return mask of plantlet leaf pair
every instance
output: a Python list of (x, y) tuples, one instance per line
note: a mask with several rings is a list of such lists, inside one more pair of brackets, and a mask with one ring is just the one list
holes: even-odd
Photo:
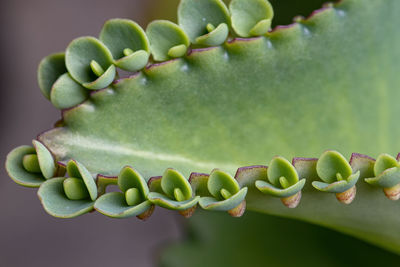
[(123, 192), (111, 192), (103, 195), (98, 198), (95, 203), (94, 208), (101, 213), (107, 216), (115, 218), (126, 218), (136, 216), (141, 219), (147, 219), (152, 213), (154, 209), (154, 206), (148, 199), (149, 190), (146, 182), (140, 174), (130, 167), (124, 167), (121, 171), (118, 177), (117, 182), (119, 189)]
[(392, 200), (398, 200), (400, 197), (400, 166), (399, 159), (400, 153), (397, 157), (397, 159), (387, 154), (381, 154), (376, 161), (373, 169), (374, 177), (365, 179), (366, 182), (372, 185), (381, 187), (388, 198)]
[(179, 212), (186, 217), (190, 217), (194, 211), (195, 207), (199, 200), (200, 196), (194, 196), (192, 188), (189, 182), (182, 174), (177, 171), (173, 169), (167, 169), (164, 173), (162, 177), (154, 177), (149, 180), (149, 186), (151, 190), (148, 197), (150, 201), (157, 205), (168, 209), (181, 211)]
[(63, 218), (72, 218), (83, 214), (93, 210), (94, 203), (98, 196), (96, 184), (91, 174), (83, 165), (76, 161), (70, 160), (66, 167), (69, 178), (61, 177), (53, 178), (43, 183), (38, 190), (38, 195), (45, 210), (53, 216)]
[(228, 9), (222, 0), (182, 0), (178, 9), (178, 18), (179, 24), (189, 36), (191, 42), (198, 45), (213, 46), (220, 45), (225, 42), (228, 37), (230, 26), (234, 29), (235, 33), (242, 37), (262, 36), (266, 34), (270, 29), (273, 16), (273, 8), (267, 0), (232, 0)]
[(29, 146), (21, 146), (14, 149), (8, 154), (6, 162), (6, 169), (10, 177), (18, 184), (29, 187), (38, 187), (45, 181), (53, 177), (56, 175), (58, 168), (52, 155), (46, 147), (41, 143), (33, 139), (33, 147)]
[(334, 151), (327, 151), (322, 154), (317, 163), (316, 167), (317, 173), (323, 182), (315, 181), (312, 184), (315, 188), (321, 191), (326, 192), (336, 193), (336, 196), (339, 201), (345, 204), (350, 204), (354, 200), (356, 193), (356, 189), (355, 185), (360, 177), (360, 170), (354, 173), (349, 162), (338, 152)]
[[(206, 179), (208, 184), (202, 183), (203, 184), (197, 183), (196, 191), (198, 190), (205, 191), (205, 188), (201, 189), (198, 187), (206, 185), (209, 193), (205, 196), (201, 197), (199, 203), (202, 208), (206, 210), (227, 211), (230, 215), (234, 217), (238, 217), (242, 216), (245, 210), (246, 206), (245, 198), (247, 193), (247, 187), (241, 188), (237, 181), (229, 174), (218, 169), (214, 169), (211, 173)], [(201, 176), (197, 176), (197, 179), (202, 178)], [(195, 180), (195, 177), (192, 178)]]
[(306, 179), (299, 180), (298, 174), (294, 166), (288, 161), (282, 157), (275, 157), (270, 163), (267, 171), (269, 183), (265, 181), (261, 180), (256, 181), (255, 185), (261, 192), (277, 197), (281, 198), (284, 205), (290, 208), (295, 208), (299, 204), (301, 197), (301, 189), (305, 186)]

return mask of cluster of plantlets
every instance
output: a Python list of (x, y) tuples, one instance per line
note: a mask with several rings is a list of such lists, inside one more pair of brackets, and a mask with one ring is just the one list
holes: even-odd
[(178, 14), (179, 25), (166, 20), (157, 20), (150, 23), (145, 32), (136, 22), (126, 19), (113, 19), (106, 22), (101, 30), (99, 39), (92, 37), (83, 37), (73, 40), (67, 48), (65, 53), (57, 53), (44, 58), (39, 65), (38, 76), (39, 85), (44, 96), (49, 99), (56, 108), (63, 109), (70, 108), (79, 104), (89, 98), (89, 90), (98, 90), (108, 87), (118, 76), (116, 67), (126, 71), (135, 72), (144, 68), (149, 62), (150, 54), (153, 61), (164, 61), (185, 56), (190, 48), (191, 44), (195, 47), (206, 47), (222, 45), (229, 38), (237, 36), (244, 37), (253, 37), (265, 35), (270, 29), (273, 16), (273, 8), (267, 0), (233, 0), (230, 4), (228, 9), (222, 0), (185, 0), (180, 3)]
[[(198, 205), (205, 210), (227, 211), (232, 217), (240, 217), (245, 211), (248, 186), (254, 186), (263, 193), (280, 199), (286, 207), (295, 208), (300, 202), (302, 189), (307, 181), (312, 181), (312, 185), (319, 191), (334, 193), (340, 203), (349, 204), (354, 200), (356, 193), (356, 184), (360, 177), (364, 177), (366, 182), (372, 185), (382, 187), (387, 197), (392, 200), (398, 200), (400, 195), (400, 153), (396, 159), (386, 154), (380, 155), (376, 161), (368, 156), (354, 153), (349, 162), (337, 151), (325, 151), (320, 158), (294, 158), (292, 163), (280, 156), (273, 158), (268, 166), (251, 166), (239, 168), (233, 178), (229, 173), (215, 168), (210, 174), (194, 173), (187, 179), (177, 170), (167, 169), (162, 176), (145, 178), (133, 168), (128, 166), (123, 168), (118, 176), (114, 177), (99, 174), (95, 180), (85, 166), (72, 159), (65, 165), (56, 162), (44, 145), (37, 141), (33, 141), (34, 147), (22, 146), (13, 150), (7, 158), (6, 167), (11, 178), (18, 184), (29, 187), (39, 187), (38, 195), (46, 211), (55, 217), (70, 218), (86, 213), (94, 209), (107, 216), (117, 218), (125, 218), (135, 216), (141, 219), (147, 219), (152, 213), (155, 205), (172, 210), (176, 210), (186, 217), (190, 217)], [(105, 193), (108, 185), (118, 185), (121, 192)], [(66, 171), (69, 177), (61, 177)]]
[[(119, 19), (106, 22), (98, 39), (91, 37), (78, 38), (69, 45), (66, 52), (49, 56), (40, 63), (38, 78), (41, 90), (62, 113), (62, 118), (54, 128), (39, 135), (36, 140), (47, 149), (40, 152), (31, 147), (18, 148), (10, 153), (6, 164), (10, 176), (19, 183), (34, 187), (43, 186), (38, 192), (47, 210), (60, 217), (72, 217), (95, 208), (107, 215), (116, 217), (133, 216), (148, 218), (155, 205), (177, 210), (185, 216), (191, 216), (196, 206), (211, 210), (222, 210), (239, 217), (245, 209), (300, 219), (327, 226), (393, 250), (400, 251), (400, 235), (390, 229), (399, 222), (397, 202), (388, 201), (379, 190), (359, 179), (384, 189), (385, 195), (394, 200), (399, 196), (398, 160), (386, 155), (379, 156), (377, 160), (355, 153), (349, 162), (336, 151), (324, 152), (319, 159), (295, 158), (292, 163), (281, 157), (274, 157), (269, 166), (237, 167), (263, 164), (264, 160), (275, 155), (320, 155), (325, 148), (332, 148), (348, 156), (353, 150), (375, 156), (384, 151), (393, 154), (398, 150), (397, 101), (399, 96), (397, 68), (400, 56), (396, 51), (399, 42), (395, 12), (400, 6), (393, 0), (386, 5), (379, 1), (344, 0), (315, 11), (306, 19), (297, 17), (293, 24), (269, 30), (273, 13), (268, 1), (232, 1), (229, 7), (217, 0), (182, 0), (178, 12), (178, 24), (165, 21), (154, 21), (145, 31), (132, 21)], [(119, 79), (117, 68), (136, 72), (127, 78)], [(118, 183), (121, 192), (106, 193), (106, 186)], [(97, 189), (87, 183), (88, 173), (97, 184)], [(339, 201), (350, 205), (341, 205), (330, 198), (334, 193)], [(281, 199), (284, 205), (293, 209), (286, 209), (272, 197)], [(63, 176), (67, 168), (69, 179)], [(210, 172), (215, 166), (222, 169)]]

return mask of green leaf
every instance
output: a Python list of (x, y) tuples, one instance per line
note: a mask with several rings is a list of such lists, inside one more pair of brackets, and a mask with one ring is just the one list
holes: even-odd
[(390, 168), (384, 171), (377, 176), (376, 177), (368, 178), (365, 179), (366, 182), (372, 185), (379, 186), (383, 188), (390, 188), (400, 183), (400, 168), (396, 167), (392, 168)]
[(395, 158), (387, 154), (381, 154), (377, 159), (374, 166), (374, 172), (375, 176), (378, 176), (379, 175), (389, 168), (400, 167), (400, 165)]
[(192, 189), (187, 179), (181, 174), (177, 171), (173, 169), (167, 169), (164, 173), (162, 178), (161, 181), (161, 187), (163, 191), (167, 196), (173, 200), (177, 200), (175, 197), (175, 189), (179, 189), (181, 195), (183, 199), (177, 201), (183, 201), (188, 200), (192, 198)]
[[(340, 176), (345, 180), (352, 174), (352, 170), (350, 165), (347, 161), (339, 152), (333, 151), (325, 151), (320, 157), (317, 163), (316, 168), (318, 175), (324, 182), (329, 183), (333, 183), (340, 180)], [(339, 178), (338, 176), (339, 173)]]
[(191, 208), (197, 204), (200, 198), (199, 196), (196, 196), (192, 198), (188, 199), (184, 201), (177, 201), (168, 197), (166, 195), (155, 192), (150, 192), (148, 195), (148, 199), (154, 204), (167, 209), (183, 211), (188, 209)]
[[(178, 10), (178, 20), (179, 24), (187, 34), (192, 42), (212, 46), (222, 44), (226, 39), (228, 35), (230, 22), (229, 10), (221, 0), (181, 0)], [(210, 32), (206, 27), (211, 24), (215, 29)]]
[(46, 98), (50, 100), (50, 95), (53, 85), (59, 77), (63, 74), (67, 72), (65, 64), (65, 53), (56, 53), (48, 56), (41, 60), (38, 69), (38, 83), (41, 91)]
[(266, 0), (232, 0), (230, 3), (229, 8), (232, 15), (232, 27), (239, 36), (243, 37), (260, 36), (265, 34), (269, 31), (274, 14), (273, 9), (270, 3)]
[(136, 71), (145, 67), (148, 61), (150, 51), (149, 42), (143, 29), (136, 23), (127, 19), (111, 19), (106, 22), (103, 27), (100, 34), (100, 39), (110, 50), (114, 59), (114, 63), (120, 68), (129, 71)]
[(353, 187), (357, 182), (361, 173), (358, 172), (354, 174), (349, 176), (346, 180), (342, 180), (330, 183), (326, 183), (317, 181), (315, 181), (311, 184), (317, 189), (324, 192), (337, 193), (341, 193), (346, 191)]
[(194, 43), (201, 45), (208, 46), (216, 46), (221, 44), (225, 42), (229, 33), (229, 29), (227, 24), (225, 23), (221, 23), (213, 30), (208, 33), (203, 35), (196, 38)]
[[(72, 41), (67, 48), (65, 56), (66, 66), (70, 75), (78, 82), (82, 84), (86, 88), (95, 90), (104, 88), (110, 85), (114, 79), (116, 72), (111, 53), (104, 44), (94, 37), (81, 37)], [(93, 60), (105, 71), (101, 76), (97, 76), (91, 66)]]
[(30, 146), (19, 146), (11, 151), (7, 156), (5, 167), (8, 174), (11, 179), (18, 184), (23, 186), (30, 187), (38, 187), (46, 180), (41, 173), (34, 173), (27, 171), (23, 164), (24, 157), (27, 155), (31, 155), (36, 152), (34, 148)]
[(34, 140), (32, 141), (34, 148), (35, 148), (39, 163), (41, 171), (43, 175), (46, 179), (53, 178), (56, 173), (56, 168), (55, 161), (52, 154), (50, 152), (43, 144), (38, 141)]
[(121, 191), (124, 192), (132, 188), (134, 188), (138, 189), (141, 194), (141, 198), (145, 199), (149, 192), (149, 190), (146, 182), (142, 176), (135, 170), (128, 166), (122, 169), (118, 177), (118, 185)]
[(179, 57), (183, 56), (186, 52), (190, 44), (189, 38), (183, 30), (176, 24), (166, 20), (157, 20), (152, 22), (147, 26), (146, 33), (148, 37), (150, 42), (151, 50), (154, 60), (159, 61), (163, 61), (167, 60), (171, 58)]
[(64, 180), (63, 184), (64, 192), (68, 199), (73, 200), (80, 200), (89, 198), (89, 193), (87, 189), (83, 180), (78, 178), (68, 178)]
[(245, 199), (248, 189), (247, 187), (240, 189), (239, 191), (232, 195), (227, 199), (225, 199), (221, 200), (220, 198), (210, 197), (204, 197), (200, 198), (199, 203), (199, 204), (202, 208), (206, 210), (223, 211), (228, 211), (233, 209), (243, 202)]
[[(174, 168), (187, 177), (193, 172), (209, 173), (214, 167), (233, 173), (243, 166), (262, 164), (278, 153), (286, 158), (297, 156), (317, 157), (326, 149), (336, 149), (348, 158), (353, 151), (375, 157), (384, 152), (391, 154), (398, 153), (400, 128), (397, 115), (400, 111), (397, 101), (400, 97), (399, 55), (400, 37), (397, 26), (400, 22), (400, 3), (395, 0), (382, 1), (364, 0), (344, 0), (339, 3), (315, 13), (312, 17), (285, 28), (278, 28), (264, 37), (226, 42), (223, 46), (192, 51), (190, 55), (164, 64), (154, 65), (128, 79), (123, 79), (104, 90), (95, 92), (88, 101), (63, 113), (64, 126), (41, 134), (39, 138), (62, 163), (74, 158), (89, 168), (92, 174), (115, 175), (126, 165), (133, 164), (145, 179), (161, 175), (166, 168)], [(398, 203), (386, 199), (381, 189), (360, 181), (357, 185), (357, 196), (350, 206), (340, 205), (331, 194), (321, 192), (312, 187), (313, 178), (308, 180), (302, 191), (302, 201), (296, 209), (288, 209), (271, 197), (251, 188), (246, 196), (247, 209), (265, 213), (299, 219), (329, 227), (397, 252), (400, 252), (400, 234), (392, 229), (400, 223)]]
[(373, 246), (349, 236), (345, 235), (314, 225), (306, 223), (248, 211), (240, 220), (235, 220), (219, 212), (203, 212), (199, 211), (191, 218), (185, 221), (188, 234), (181, 240), (167, 244), (160, 255), (158, 266), (169, 267), (187, 267), (189, 262), (191, 267), (215, 267), (228, 266), (232, 267), (255, 266), (323, 266), (327, 267), (348, 266), (376, 266), (385, 265), (396, 266), (400, 258), (399, 256)]
[(225, 200), (225, 198), (221, 194), (221, 190), (226, 190), (232, 195), (233, 195), (239, 192), (240, 188), (238, 182), (230, 175), (229, 174), (218, 169), (214, 169), (211, 173), (208, 179), (207, 186), (209, 191), (214, 198), (220, 201), (221, 200)]
[(283, 189), (278, 187), (276, 187), (267, 182), (260, 180), (256, 181), (255, 185), (262, 193), (271, 195), (276, 197), (285, 198), (293, 195), (300, 191), (301, 191), (305, 184), (306, 180), (307, 179), (303, 179), (298, 182), (288, 187)]
[(67, 171), (70, 177), (78, 178), (82, 179), (89, 193), (90, 197), (93, 201), (95, 201), (97, 197), (97, 186), (91, 174), (82, 164), (75, 160), (70, 160), (67, 165)]
[(148, 200), (134, 206), (129, 206), (126, 201), (124, 193), (119, 192), (110, 192), (98, 198), (95, 203), (94, 208), (101, 213), (107, 216), (114, 218), (126, 218), (134, 216), (138, 216), (146, 211), (151, 207), (152, 203)]
[[(268, 179), (275, 187), (280, 188), (285, 188), (289, 186), (291, 186), (295, 184), (299, 181), (299, 178), (296, 170), (292, 164), (284, 158), (283, 157), (279, 157), (277, 156), (272, 159), (269, 165), (267, 173), (268, 175)], [(288, 186), (284, 186), (279, 180), (283, 177), (288, 182)]]
[(174, 58), (181, 57), (185, 55), (188, 49), (188, 47), (186, 45), (182, 44), (173, 47), (169, 49), (168, 54), (169, 57)]
[(79, 104), (86, 100), (89, 96), (89, 92), (77, 82), (73, 80), (69, 74), (65, 73), (65, 74), (61, 75), (54, 84), (51, 90), (50, 98), (52, 103), (55, 107), (59, 109), (63, 109), (70, 108)]
[(55, 217), (64, 218), (73, 218), (86, 213), (93, 209), (94, 202), (90, 199), (74, 200), (70, 200), (64, 192), (63, 182), (68, 178), (54, 178), (49, 180), (48, 180), (41, 185), (38, 191), (38, 196), (46, 212)]

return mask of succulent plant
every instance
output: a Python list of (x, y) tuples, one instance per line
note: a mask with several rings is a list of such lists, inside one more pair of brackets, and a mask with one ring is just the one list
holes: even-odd
[[(198, 204), (202, 209), (226, 211), (236, 217), (242, 216), (246, 209), (303, 220), (326, 226), (400, 254), (400, 232), (392, 230), (400, 221), (397, 202), (386, 200), (379, 186), (392, 201), (399, 198), (400, 176), (398, 160), (383, 154), (376, 160), (364, 154), (396, 153), (399, 149), (397, 118), (400, 79), (398, 75), (400, 58), (398, 29), (400, 1), (346, 0), (325, 6), (307, 18), (297, 17), (294, 24), (269, 30), (274, 13), (268, 0), (232, 0), (229, 7), (221, 0), (181, 0), (178, 10), (178, 23), (155, 21), (144, 30), (131, 20), (116, 19), (106, 22), (99, 38), (83, 37), (73, 40), (64, 53), (54, 54), (44, 59), (39, 67), (38, 75), (41, 91), (55, 106), (63, 111), (62, 123), (53, 129), (43, 133), (34, 142), (35, 148), (23, 146), (11, 151), (5, 164), (11, 178), (20, 184), (32, 187), (40, 186), (38, 193), (47, 212), (57, 217), (73, 217), (95, 209), (108, 216), (117, 218), (135, 216), (144, 219), (150, 215), (155, 205), (178, 211), (187, 218), (193, 214)], [(117, 184), (122, 192), (106, 193), (107, 184)], [(117, 68), (135, 72), (128, 77), (118, 78)], [(338, 200), (348, 205), (341, 205), (328, 193), (335, 193)], [(67, 168), (68, 178), (56, 169)], [(276, 202), (277, 196), (291, 210)], [(316, 156), (320, 158), (302, 158), (294, 156)], [(269, 166), (261, 165), (272, 159)]]

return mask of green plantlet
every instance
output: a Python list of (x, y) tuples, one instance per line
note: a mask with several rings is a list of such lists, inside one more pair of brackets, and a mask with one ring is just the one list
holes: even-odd
[(70, 160), (67, 165), (66, 168), (69, 178), (61, 177), (56, 177), (48, 180), (41, 185), (38, 191), (38, 196), (46, 212), (55, 217), (64, 218), (72, 218), (86, 213), (93, 210), (94, 202), (98, 197), (96, 184), (90, 172), (80, 163), (74, 160)]
[(229, 8), (232, 15), (232, 27), (237, 34), (242, 37), (248, 37), (265, 35), (270, 29), (274, 13), (271, 4), (266, 0), (232, 0), (230, 3)]
[(151, 184), (159, 182), (159, 186), (157, 186), (157, 190), (149, 193), (149, 200), (153, 203), (162, 207), (173, 210), (177, 210), (185, 217), (190, 217), (193, 213), (199, 200), (200, 196), (193, 196), (192, 188), (189, 182), (182, 174), (177, 171), (173, 169), (167, 169), (164, 173), (162, 177), (155, 177), (149, 180), (149, 187), (151, 188)]
[(6, 162), (6, 169), (10, 177), (18, 184), (28, 187), (39, 187), (44, 181), (53, 177), (58, 173), (63, 173), (62, 167), (56, 165), (53, 155), (50, 152), (43, 144), (33, 139), (33, 147), (29, 146), (21, 146), (16, 148), (8, 154)]
[(116, 74), (116, 70), (113, 61), (112, 55), (108, 48), (104, 44), (94, 37), (81, 37), (72, 41), (66, 49), (65, 60), (66, 68), (73, 79), (81, 84), (87, 89), (96, 90), (104, 88), (110, 85), (113, 81)]
[(335, 151), (327, 151), (322, 154), (317, 163), (316, 168), (318, 176), (325, 182), (314, 181), (312, 184), (315, 188), (321, 191), (335, 193), (338, 200), (342, 203), (346, 204), (350, 204), (354, 200), (356, 193), (356, 184), (360, 175), (360, 171), (353, 173), (350, 163), (339, 153)]
[[(24, 146), (13, 150), (7, 158), (6, 168), (11, 178), (19, 184), (34, 187), (41, 185), (38, 193), (47, 212), (58, 217), (71, 218), (95, 209), (108, 216), (119, 218), (136, 216), (147, 219), (155, 205), (180, 212), (187, 217), (192, 215), (198, 203), (201, 209), (227, 211), (233, 216), (241, 216), (246, 208), (254, 211), (303, 220), (335, 229), (398, 253), (400, 249), (400, 233), (392, 228), (400, 223), (397, 203), (386, 200), (379, 187), (392, 199), (398, 199), (398, 160), (383, 154), (377, 160), (361, 154), (353, 153), (349, 162), (345, 159), (355, 150), (373, 156), (384, 152), (392, 154), (398, 152), (400, 127), (396, 115), (400, 110), (397, 100), (400, 96), (399, 55), (400, 38), (398, 30), (400, 6), (399, 1), (343, 0), (339, 3), (327, 5), (307, 18), (296, 18), (295, 23), (268, 31), (274, 14), (268, 2), (231, 0), (230, 9), (220, 0), (182, 0), (178, 8), (178, 24), (164, 21), (152, 22), (145, 31), (133, 21), (117, 19), (106, 22), (99, 37), (81, 37), (71, 42), (64, 53), (54, 54), (44, 59), (39, 67), (38, 76), (42, 93), (62, 112), (62, 121), (54, 128), (39, 135), (35, 148)], [(135, 72), (128, 78), (117, 79), (117, 67)], [(121, 192), (106, 193), (106, 186), (117, 183)], [(284, 159), (300, 155), (317, 156), (321, 158), (293, 158), (292, 163)], [(68, 179), (57, 171), (67, 164)], [(338, 200), (348, 205), (340, 205), (326, 192), (335, 193)], [(275, 197), (280, 197), (288, 209), (283, 207)], [(269, 166), (257, 165), (272, 159)], [(135, 170), (123, 166), (134, 164)], [(286, 156), (272, 158), (276, 153)], [(322, 153), (328, 147), (336, 149)], [(166, 61), (161, 64), (152, 61)]]
[(146, 33), (149, 39), (152, 53), (154, 60), (159, 61), (163, 61), (167, 60), (171, 58), (176, 58), (181, 57), (185, 55), (190, 44), (190, 40), (184, 31), (177, 25), (169, 21), (163, 20), (157, 20), (152, 22), (147, 26)]
[(299, 204), (301, 197), (301, 190), (304, 186), (306, 181), (305, 179), (299, 180), (297, 172), (294, 166), (288, 161), (282, 157), (275, 157), (270, 163), (267, 173), (269, 183), (263, 180), (259, 180), (255, 182), (255, 186), (262, 192), (277, 197), (281, 198), (282, 203), (286, 206), (290, 208), (295, 208)]
[(143, 29), (136, 23), (127, 19), (113, 19), (106, 22), (103, 27), (100, 34), (100, 39), (108, 48), (111, 52), (116, 66), (124, 70), (131, 71), (138, 71), (146, 66), (150, 55), (150, 48), (148, 39)]
[(370, 184), (376, 186), (383, 188), (384, 194), (385, 192), (386, 197), (392, 200), (398, 200), (400, 197), (400, 164), (397, 159), (387, 154), (381, 154), (377, 159), (374, 166), (373, 171), (374, 177), (370, 178), (366, 178), (365, 181)]
[[(70, 108), (79, 104), (86, 100), (88, 98), (89, 94), (87, 90), (77, 82), (69, 75), (65, 65), (65, 53), (56, 53), (44, 58), (39, 65), (38, 72), (38, 78), (39, 86), (44, 96), (49, 99), (54, 106), (59, 109), (63, 109)], [(90, 63), (97, 64), (101, 68), (96, 61)]]
[[(150, 217), (154, 209), (154, 205), (148, 200), (149, 189), (145, 180), (137, 171), (130, 167), (124, 167), (121, 171), (117, 179), (118, 188), (123, 192), (111, 192), (103, 195), (98, 198), (95, 203), (94, 208), (101, 213), (112, 218), (126, 218), (136, 216), (140, 219), (144, 220)], [(115, 183), (111, 182), (112, 177), (104, 178), (97, 177), (103, 180), (101, 183), (106, 183), (103, 181), (108, 179), (105, 186)], [(101, 191), (105, 193), (105, 188)]]
[(230, 215), (234, 217), (238, 217), (242, 216), (245, 210), (246, 206), (245, 197), (247, 193), (247, 187), (241, 188), (238, 182), (231, 176), (229, 174), (218, 169), (214, 169), (211, 173), (207, 180), (207, 188), (211, 196), (205, 196), (200, 199), (199, 204), (203, 209), (210, 210), (227, 211)]
[(42, 93), (46, 98), (50, 100), (50, 96), (52, 88), (54, 84), (60, 76), (68, 72), (65, 65), (65, 53), (61, 52), (63, 53), (58, 53), (52, 54), (42, 59), (39, 65), (38, 70), (38, 81), (39, 87)]
[(188, 35), (192, 43), (207, 46), (215, 46), (220, 45), (225, 42), (229, 34), (230, 18), (229, 11), (225, 4), (220, 0), (181, 0), (178, 10), (178, 20), (179, 24)]

